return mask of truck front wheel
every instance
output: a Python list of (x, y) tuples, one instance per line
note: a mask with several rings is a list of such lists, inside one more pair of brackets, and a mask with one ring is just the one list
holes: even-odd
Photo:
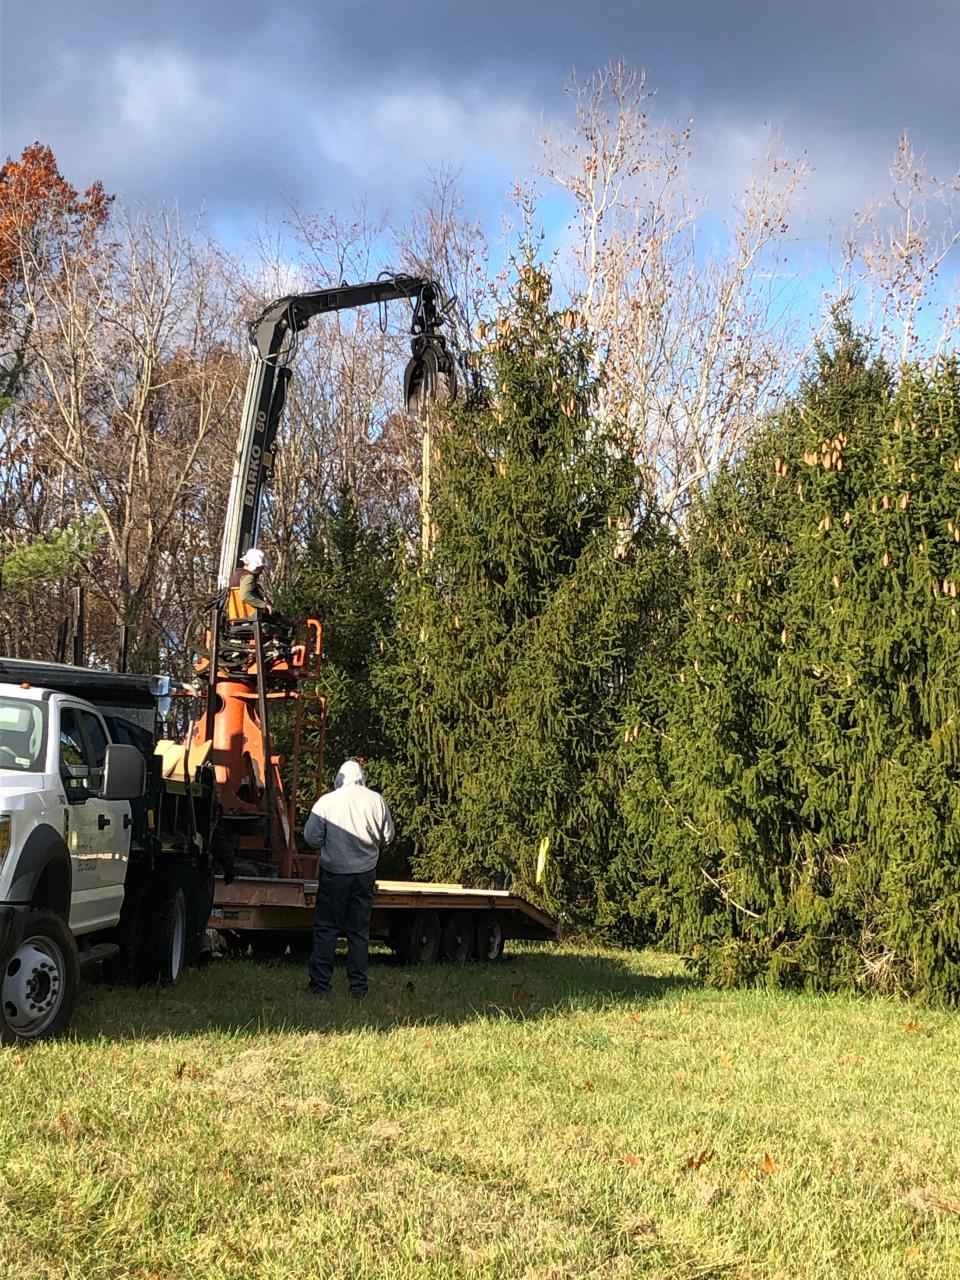
[(37, 910), (28, 913), (24, 922), (24, 937), (6, 963), (0, 976), (0, 1043), (8, 1044), (29, 1042), (56, 1037), (67, 1029), (72, 1016), (79, 988), (79, 962), (75, 940), (64, 920), (53, 911)]

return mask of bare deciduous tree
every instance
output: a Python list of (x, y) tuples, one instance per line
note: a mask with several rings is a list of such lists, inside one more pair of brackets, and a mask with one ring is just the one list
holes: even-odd
[[(223, 339), (226, 317), (218, 313), (208, 280), (212, 262), (184, 232), (176, 215), (119, 212), (79, 252), (67, 237), (62, 240), (54, 271), (26, 234), (19, 241), (22, 304), (28, 321), (27, 370), (17, 415), (42, 465), (47, 486), (55, 481), (58, 508), (49, 515), (56, 524), (96, 512), (104, 543), (85, 573), (90, 594), (109, 629), (125, 624), (132, 628), (140, 660), (152, 664), (187, 647), (182, 607), (175, 622), (169, 605), (183, 599), (175, 581), (194, 533), (207, 540), (196, 519), (198, 461), (206, 452), (230, 449), (222, 436), (237, 393), (238, 367)], [(101, 641), (100, 659), (112, 657), (108, 631)]]
[(546, 176), (568, 193), (573, 205), (573, 266), (567, 286), (595, 341), (597, 366), (604, 374), (604, 411), (619, 420), (652, 494), (674, 517), (681, 516), (690, 497), (740, 445), (792, 369), (786, 317), (778, 305), (778, 273), (791, 203), (805, 173), (804, 164), (781, 159), (771, 140), (730, 219), (714, 220), (713, 243), (707, 243), (707, 206), (695, 195), (690, 178), (691, 123), (674, 132), (651, 120), (651, 94), (642, 75), (620, 61), (583, 83), (570, 83), (575, 123), (544, 138)]
[[(841, 298), (859, 298), (864, 307), (866, 328), (877, 335), (882, 350), (894, 363), (944, 351), (960, 329), (960, 308), (955, 287), (945, 295), (939, 291), (948, 259), (960, 243), (960, 169), (944, 181), (929, 172), (925, 157), (916, 151), (906, 132), (900, 138), (890, 170), (891, 192), (857, 215), (846, 237), (837, 286)], [(937, 318), (920, 314), (937, 311)]]

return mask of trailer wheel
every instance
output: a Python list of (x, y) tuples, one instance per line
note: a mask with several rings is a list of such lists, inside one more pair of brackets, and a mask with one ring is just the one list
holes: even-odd
[(502, 957), (504, 946), (504, 936), (501, 923), (495, 912), (491, 911), (480, 914), (476, 924), (475, 956), (481, 962), (496, 962)]
[(288, 939), (284, 933), (267, 931), (251, 930), (248, 935), (251, 956), (256, 961), (263, 962), (281, 960), (287, 953)]
[(440, 920), (438, 913), (432, 910), (415, 911), (399, 930), (400, 945), (397, 949), (402, 963), (410, 965), (428, 965), (436, 962), (440, 954), (442, 935)]
[(150, 980), (150, 957), (149, 916), (147, 908), (147, 893), (145, 887), (131, 886), (124, 895), (119, 924), (115, 932), (115, 937), (120, 949), (119, 955), (113, 960), (107, 962), (105, 969), (108, 979), (114, 982), (135, 985)]
[(185, 883), (190, 887), (187, 893), (187, 934), (185, 950), (185, 965), (197, 967), (209, 959), (211, 953), (206, 944), (207, 927), (213, 906), (215, 882), (212, 868), (200, 866), (191, 868)]
[(71, 1019), (79, 988), (79, 962), (75, 940), (64, 920), (53, 911), (30, 911), (24, 922), (24, 936), (0, 973), (0, 1044), (26, 1043), (56, 1037), (66, 1030)]
[(463, 964), (472, 959), (475, 941), (475, 933), (472, 919), (468, 911), (458, 910), (447, 913), (443, 922), (442, 935), (442, 955), (445, 960), (455, 964)]
[(153, 953), (151, 963), (151, 977), (164, 986), (175, 986), (181, 978), (185, 961), (187, 937), (187, 912), (184, 892), (181, 887), (175, 887), (161, 902), (155, 911), (153, 923)]

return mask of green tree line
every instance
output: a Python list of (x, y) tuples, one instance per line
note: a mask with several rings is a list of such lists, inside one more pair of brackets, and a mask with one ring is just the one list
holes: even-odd
[(841, 313), (794, 394), (693, 505), (680, 537), (639, 486), (619, 422), (598, 410), (603, 374), (593, 372), (589, 341), (569, 312), (552, 308), (547, 273), (528, 260), (487, 344), (486, 401), (448, 412), (438, 430), (430, 550), (414, 559), (364, 529), (348, 494), (331, 512), (297, 588), (314, 591), (328, 624), (332, 766), (347, 754), (363, 754), (398, 814), (404, 870), (433, 878), (515, 886), (570, 922), (622, 940), (658, 942), (680, 949), (712, 984), (766, 981), (811, 988), (866, 987), (953, 998), (960, 994), (960, 731), (957, 664), (960, 575), (960, 374), (956, 360), (892, 370)]

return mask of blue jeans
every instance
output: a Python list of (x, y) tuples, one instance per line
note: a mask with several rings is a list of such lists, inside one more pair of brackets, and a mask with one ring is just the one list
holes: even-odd
[(322, 990), (330, 990), (335, 950), (338, 936), (345, 935), (347, 940), (347, 978), (350, 991), (366, 992), (369, 933), (376, 870), (358, 873), (335, 874), (320, 867), (313, 931), (313, 946), (308, 968), (311, 983)]

